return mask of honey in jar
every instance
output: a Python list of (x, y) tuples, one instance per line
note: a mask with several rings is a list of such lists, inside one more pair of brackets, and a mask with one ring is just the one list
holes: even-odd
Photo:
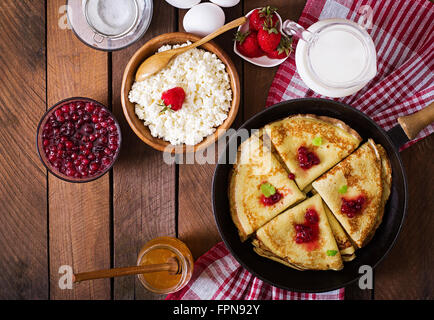
[(193, 258), (191, 253), (187, 246), (181, 241), (179, 239), (171, 237), (160, 237), (152, 240), (145, 244), (138, 256), (137, 265), (150, 265), (167, 263), (171, 259), (176, 259), (178, 263), (180, 271), (177, 274), (166, 271), (162, 271), (143, 274), (139, 274), (138, 277), (140, 281), (146, 289), (154, 293), (165, 294), (171, 293), (179, 290), (185, 286), (191, 278), (193, 270)]

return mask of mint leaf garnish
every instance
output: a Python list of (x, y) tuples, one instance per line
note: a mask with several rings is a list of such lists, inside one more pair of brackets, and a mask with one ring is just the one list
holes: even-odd
[(344, 185), (340, 187), (338, 191), (340, 194), (345, 194), (347, 192), (348, 188), (348, 186), (346, 185)]
[(335, 256), (336, 255), (338, 251), (336, 250), (327, 250), (327, 255), (330, 256)]
[(265, 197), (269, 197), (275, 194), (276, 192), (276, 190), (274, 186), (269, 183), (263, 183), (260, 188), (261, 188), (261, 191)]
[(321, 146), (322, 144), (322, 138), (320, 137), (316, 137), (312, 140), (312, 144), (315, 146)]

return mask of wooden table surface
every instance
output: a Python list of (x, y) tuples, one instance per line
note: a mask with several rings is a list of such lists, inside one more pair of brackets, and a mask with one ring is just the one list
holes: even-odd
[[(121, 110), (120, 97), (121, 78), (125, 65), (134, 52), (148, 40), (163, 33), (182, 30), (182, 20), (185, 10), (177, 10), (161, 0), (154, 0), (154, 14), (150, 28), (139, 42), (123, 50), (110, 53), (94, 50), (81, 43), (70, 30), (58, 27), (64, 20), (65, 0), (2, 0), (0, 6), (0, 246), (0, 299), (160, 299), (164, 297), (147, 293), (133, 276), (109, 280), (88, 281), (75, 286), (74, 290), (60, 290), (58, 286), (60, 265), (71, 265), (77, 272), (114, 267), (134, 265), (140, 247), (150, 239), (160, 236), (176, 236), (187, 243), (196, 258), (220, 241), (212, 213), (210, 188), (214, 165), (165, 165), (161, 153), (153, 150), (140, 141), (128, 126)], [(57, 101), (72, 96), (81, 96), (93, 98), (109, 106), (120, 121), (123, 137), (123, 145), (120, 157), (111, 172), (96, 181), (84, 184), (75, 184), (64, 182), (49, 174), (38, 158), (35, 146), (35, 134), (37, 125), (44, 112)], [(434, 250), (433, 177), (434, 134), (401, 153), (409, 180), (410, 203), (406, 221), (397, 243), (387, 258), (375, 271), (374, 290), (363, 291), (354, 286), (347, 288), (346, 299), (434, 299), (433, 254)], [(257, 67), (243, 61), (231, 51), (233, 33), (229, 32), (216, 40), (230, 55), (237, 67), (241, 79), (242, 95), (240, 108), (234, 128), (264, 108), (267, 92), (277, 68), (267, 69)], [(283, 17), (298, 20), (306, 0), (245, 0), (233, 8), (225, 9), (227, 22), (254, 8), (268, 3), (279, 8)]]

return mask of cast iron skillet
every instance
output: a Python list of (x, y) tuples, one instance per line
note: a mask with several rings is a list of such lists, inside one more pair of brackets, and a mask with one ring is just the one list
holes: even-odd
[(331, 100), (311, 98), (302, 98), (283, 102), (270, 107), (259, 113), (242, 125), (240, 129), (258, 129), (269, 123), (286, 117), (293, 114), (304, 114), (308, 113), (332, 117), (342, 120), (358, 132), (365, 141), (369, 138), (373, 138), (376, 143), (380, 143), (386, 150), (392, 166), (392, 185), (391, 194), (385, 209), (383, 221), (369, 244), (365, 247), (356, 251), (356, 258), (345, 265), (342, 271), (298, 271), (258, 255), (253, 251), (251, 241), (241, 242), (236, 228), (231, 219), (227, 192), (228, 188), (228, 177), (236, 156), (235, 152), (229, 152), (230, 149), (235, 150), (242, 141), (236, 135), (230, 138), (215, 170), (212, 188), (213, 210), (217, 226), (223, 240), (229, 250), (242, 266), (255, 276), (277, 287), (298, 292), (319, 292), (331, 290), (349, 285), (360, 277), (359, 268), (363, 265), (368, 265), (374, 268), (387, 254), (394, 244), (403, 223), (407, 208), (408, 195), (406, 177), (399, 153), (399, 147), (409, 140), (399, 126), (395, 127), (388, 132), (383, 130), (365, 114), (347, 105)]

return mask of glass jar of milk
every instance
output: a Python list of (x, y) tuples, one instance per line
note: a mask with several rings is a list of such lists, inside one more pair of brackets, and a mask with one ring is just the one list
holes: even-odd
[(376, 50), (373, 42), (366, 30), (353, 21), (342, 19), (328, 19), (319, 21), (305, 29), (293, 21), (287, 20), (283, 23), (282, 31), (290, 35), (294, 35), (299, 38), (295, 53), (297, 70), (305, 84), (316, 93), (330, 97), (343, 97), (353, 94), (358, 91), (374, 78), (377, 71)]

